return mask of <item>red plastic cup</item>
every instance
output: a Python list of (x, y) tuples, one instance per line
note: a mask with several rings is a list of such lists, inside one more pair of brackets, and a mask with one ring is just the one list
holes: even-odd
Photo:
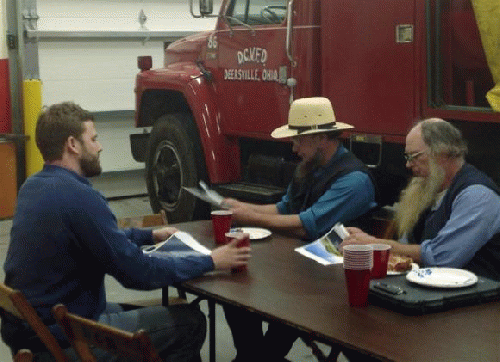
[(231, 227), (232, 219), (232, 211), (228, 210), (216, 210), (211, 212), (211, 216), (216, 244), (221, 245), (226, 244), (226, 238), (225, 234), (228, 233)]
[[(244, 247), (249, 247), (250, 245), (250, 236), (248, 233), (236, 232), (229, 232), (225, 234), (226, 242), (227, 243), (231, 242), (234, 238), (235, 239), (239, 240), (237, 244), (237, 248)], [(235, 272), (240, 272), (246, 270), (247, 270), (247, 266), (241, 266), (243, 267), (234, 268), (230, 271)]]
[(371, 269), (345, 269), (345, 274), (346, 282), (348, 293), (349, 305), (352, 307), (366, 307), (368, 303), (369, 284), (371, 275)]
[(369, 285), (373, 263), (373, 248), (369, 245), (346, 245), (343, 249), (345, 277), (348, 294), (349, 303), (351, 307), (364, 307), (368, 305), (368, 299)]
[(373, 279), (383, 278), (387, 276), (387, 270), (389, 257), (391, 246), (384, 244), (371, 244), (373, 251), (373, 265), (371, 277)]

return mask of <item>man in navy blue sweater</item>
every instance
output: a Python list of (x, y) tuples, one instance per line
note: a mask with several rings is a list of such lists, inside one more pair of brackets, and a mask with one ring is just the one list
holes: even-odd
[[(170, 361), (200, 361), (199, 353), (206, 334), (205, 318), (198, 308), (187, 305), (167, 307), (151, 307), (125, 311), (119, 305), (105, 302), (104, 274), (111, 275), (126, 287), (143, 290), (160, 288), (195, 277), (215, 269), (229, 269), (247, 264), (250, 248), (236, 248), (235, 242), (213, 250), (212, 255), (160, 258), (143, 254), (141, 246), (164, 240), (178, 229), (166, 227), (152, 231), (136, 229), (121, 230), (104, 197), (92, 187), (87, 178), (101, 174), (99, 157), (102, 147), (97, 138), (92, 115), (73, 103), (62, 103), (46, 108), (39, 117), (36, 130), (36, 141), (45, 162), (43, 170), (27, 179), (20, 190), (5, 265), (6, 285), (22, 291), (63, 346), (69, 345), (51, 315), (51, 308), (58, 303), (64, 303), (70, 312), (130, 331), (146, 329), (162, 359)], [(2, 321), (2, 337), (15, 353), (20, 348), (31, 348), (37, 355), (39, 360), (51, 360), (50, 356), (33, 332), (24, 324), (14, 318), (5, 317)], [(111, 361), (112, 357), (99, 350), (100, 360)]]

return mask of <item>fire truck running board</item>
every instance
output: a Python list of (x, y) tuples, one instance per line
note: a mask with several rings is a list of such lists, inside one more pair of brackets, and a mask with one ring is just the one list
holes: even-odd
[(215, 188), (220, 194), (226, 197), (231, 197), (239, 200), (244, 201), (262, 204), (275, 203), (279, 201), (284, 194), (286, 189), (274, 186), (248, 183), (234, 183), (232, 184), (227, 184), (217, 185)]

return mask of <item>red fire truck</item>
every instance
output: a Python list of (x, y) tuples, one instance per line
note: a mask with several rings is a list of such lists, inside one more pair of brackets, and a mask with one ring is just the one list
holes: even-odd
[[(439, 117), (452, 121), (463, 131), (469, 142), (470, 161), (499, 181), (497, 142), (500, 138), (500, 114), (490, 108), (485, 95), (494, 85), (484, 53), (470, 0), (223, 0), (214, 30), (190, 36), (170, 44), (165, 51), (163, 68), (152, 69), (151, 57), (139, 57), (138, 62), (141, 70), (136, 79), (136, 127), (152, 127), (151, 133), (132, 135), (132, 152), (136, 160), (146, 162), (148, 192), (153, 210), (166, 209), (171, 223), (206, 216), (208, 205), (187, 194), (181, 186), (197, 186), (202, 179), (224, 194), (256, 202), (272, 202), (277, 201), (291, 178), (295, 162), (290, 141), (274, 141), (270, 136), (272, 130), (286, 123), (290, 102), (301, 97), (324, 96), (331, 100), (338, 120), (355, 125), (355, 130), (345, 134), (345, 144), (372, 169), (378, 181), (384, 204), (394, 202), (407, 177), (403, 155), (405, 136), (412, 123), (421, 118)], [(201, 0), (199, 16), (206, 16), (211, 12), (212, 0)]]

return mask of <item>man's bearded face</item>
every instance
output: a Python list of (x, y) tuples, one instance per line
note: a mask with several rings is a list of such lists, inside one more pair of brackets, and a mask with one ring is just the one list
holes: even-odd
[(301, 180), (305, 179), (309, 175), (313, 172), (321, 165), (323, 161), (323, 157), (320, 151), (318, 149), (312, 158), (308, 159), (303, 159), (297, 166), (295, 171), (295, 175), (296, 179)]
[(395, 221), (397, 230), (400, 237), (411, 232), (415, 226), (421, 214), (435, 203), (439, 194), (442, 190), (445, 177), (445, 172), (443, 168), (437, 164), (435, 158), (429, 156), (429, 175), (425, 177), (412, 177), (407, 187), (402, 191), (399, 203), (396, 212)]
[(91, 177), (100, 175), (102, 172), (102, 170), (99, 157), (99, 153), (93, 154), (89, 151), (85, 145), (83, 145), (83, 149), (82, 156), (80, 159), (80, 165), (82, 172), (85, 177)]

